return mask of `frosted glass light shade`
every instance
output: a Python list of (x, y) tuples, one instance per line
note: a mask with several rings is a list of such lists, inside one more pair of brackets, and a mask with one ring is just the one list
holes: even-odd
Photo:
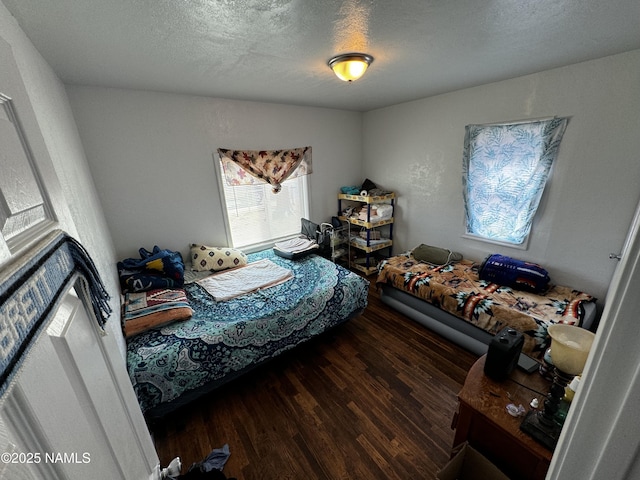
[(338, 78), (344, 81), (350, 82), (358, 79), (362, 77), (366, 71), (369, 65), (373, 62), (373, 58), (370, 55), (357, 53), (351, 53), (349, 54), (344, 54), (331, 58), (328, 63)]
[(548, 328), (548, 332), (552, 339), (551, 348), (551, 358), (555, 367), (568, 374), (575, 375), (581, 374), (583, 370), (592, 344), (595, 336), (592, 332), (577, 326), (560, 324), (556, 324)]

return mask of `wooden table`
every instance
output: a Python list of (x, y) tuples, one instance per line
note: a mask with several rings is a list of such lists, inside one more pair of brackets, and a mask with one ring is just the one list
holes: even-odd
[(485, 355), (474, 364), (468, 373), (462, 389), (459, 394), (459, 408), (452, 425), (455, 429), (454, 447), (466, 441), (512, 478), (525, 479), (544, 479), (553, 453), (519, 429), (523, 417), (513, 417), (506, 412), (507, 404), (523, 405), (528, 411), (532, 398), (537, 397), (541, 407), (551, 384), (536, 372), (529, 374), (517, 368), (504, 382), (497, 382), (484, 375)]

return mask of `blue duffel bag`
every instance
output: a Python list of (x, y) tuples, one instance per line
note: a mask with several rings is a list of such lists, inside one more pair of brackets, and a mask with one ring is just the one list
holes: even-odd
[(489, 282), (510, 287), (515, 289), (538, 293), (542, 293), (548, 289), (550, 279), (547, 271), (539, 265), (534, 263), (528, 262), (497, 254), (492, 254), (484, 260), (479, 269), (479, 278)]

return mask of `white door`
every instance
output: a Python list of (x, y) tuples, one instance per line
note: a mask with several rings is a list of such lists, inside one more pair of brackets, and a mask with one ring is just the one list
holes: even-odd
[[(155, 479), (160, 477), (158, 459), (114, 337), (104, 334), (73, 289), (72, 284), (63, 293), (57, 310), (47, 317), (51, 319), (21, 361), (17, 374), (0, 399), (0, 479), (14, 480), (33, 479), (83, 479)], [(57, 228), (62, 209), (67, 208), (18, 70), (10, 46), (0, 39), (0, 282), (5, 285), (14, 265), (33, 251), (35, 245)], [(16, 331), (15, 311), (10, 315), (3, 304), (8, 295), (0, 297), (0, 361), (12, 333)], [(110, 321), (119, 321), (116, 311)]]
[(154, 478), (155, 452), (148, 436), (139, 434), (145, 427), (126, 373), (121, 364), (111, 364), (106, 350), (116, 347), (111, 336), (101, 336), (95, 321), (88, 316), (84, 306), (71, 288), (66, 294), (51, 323), (23, 363), (19, 377), (6, 397), (0, 413), (1, 442), (0, 478), (10, 480), (26, 478), (82, 480), (91, 479), (143, 479)]
[(587, 363), (579, 391), (572, 405), (555, 452), (547, 479), (630, 480), (640, 479), (640, 417), (638, 410), (640, 403), (640, 210), (640, 203), (622, 251), (620, 262), (613, 277), (595, 342)]

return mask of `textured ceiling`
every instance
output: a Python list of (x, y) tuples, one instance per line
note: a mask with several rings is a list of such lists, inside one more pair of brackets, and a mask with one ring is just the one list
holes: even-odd
[[(640, 48), (640, 0), (366, 0), (1, 0), (64, 83), (140, 89), (364, 111)], [(333, 54), (362, 50), (376, 58), (363, 79), (348, 85), (336, 78), (325, 63)]]

